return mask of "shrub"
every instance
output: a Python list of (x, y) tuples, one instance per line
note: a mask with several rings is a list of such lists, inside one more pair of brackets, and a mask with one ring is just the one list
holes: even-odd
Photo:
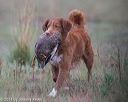
[(10, 59), (13, 63), (15, 61), (17, 64), (23, 66), (21, 65), (25, 65), (25, 64), (30, 62), (30, 49), (26, 43), (22, 43), (18, 42), (16, 44), (16, 48), (11, 52), (11, 56)]
[(19, 10), (18, 15), (17, 13), (18, 17), (18, 21), (16, 22), (16, 26), (14, 27), (13, 34), (16, 34), (17, 36), (15, 42), (16, 40), (16, 48), (15, 46), (14, 50), (12, 50), (10, 58), (10, 61), (13, 62), (15, 61), (18, 65), (22, 65), (20, 66), (27, 64), (25, 63), (30, 62), (30, 50), (29, 46), (28, 46), (32, 38), (32, 28), (34, 27), (32, 27), (34, 16), (34, 6), (32, 0), (25, 0), (24, 3), (24, 7), (20, 9)]

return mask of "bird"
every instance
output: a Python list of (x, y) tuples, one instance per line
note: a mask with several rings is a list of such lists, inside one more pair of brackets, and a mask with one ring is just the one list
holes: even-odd
[(57, 52), (59, 46), (61, 42), (61, 33), (58, 32), (53, 34), (49, 34), (45, 32), (46, 33), (41, 34), (37, 40), (35, 46), (35, 56), (37, 60), (38, 64), (39, 69), (40, 68), (44, 68), (44, 67), (50, 60), (50, 59), (54, 58), (53, 57)]

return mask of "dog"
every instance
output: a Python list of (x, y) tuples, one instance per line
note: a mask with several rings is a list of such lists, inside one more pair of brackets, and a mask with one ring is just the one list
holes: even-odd
[(62, 36), (62, 39), (60, 45), (57, 50), (57, 55), (53, 56), (55, 57), (53, 61), (51, 62), (56, 62), (55, 64), (51, 63), (52, 67), (53, 81), (55, 82), (55, 86), (51, 92), (50, 91), (49, 96), (54, 97), (57, 95), (61, 87), (66, 83), (68, 84), (68, 82), (70, 71), (73, 67), (76, 64), (82, 59), (86, 65), (88, 70), (88, 81), (89, 81), (91, 74), (91, 70), (93, 65), (93, 61), (94, 55), (92, 47), (91, 40), (84, 26), (85, 24), (85, 17), (83, 12), (75, 9), (70, 12), (69, 13), (68, 21), (60, 17), (56, 17), (46, 20), (42, 27), (43, 31), (48, 34), (51, 35), (55, 33), (60, 32)]

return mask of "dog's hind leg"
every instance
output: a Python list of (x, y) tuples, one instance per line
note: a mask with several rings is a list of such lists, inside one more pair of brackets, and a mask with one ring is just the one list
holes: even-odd
[(88, 82), (90, 80), (91, 72), (91, 70), (93, 66), (94, 55), (92, 47), (90, 43), (90, 42), (86, 45), (85, 50), (85, 51), (82, 57), (84, 61), (84, 63), (85, 63), (88, 70)]
[(92, 61), (88, 58), (83, 55), (83, 58), (82, 56), (84, 63), (85, 63), (88, 70), (88, 82), (90, 79), (92, 66)]

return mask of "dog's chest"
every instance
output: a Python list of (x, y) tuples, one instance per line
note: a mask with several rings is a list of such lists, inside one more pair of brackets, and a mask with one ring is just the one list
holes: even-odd
[(63, 57), (62, 53), (61, 55), (58, 55), (57, 53), (50, 59), (50, 63), (53, 65), (54, 65), (58, 64), (62, 59)]

